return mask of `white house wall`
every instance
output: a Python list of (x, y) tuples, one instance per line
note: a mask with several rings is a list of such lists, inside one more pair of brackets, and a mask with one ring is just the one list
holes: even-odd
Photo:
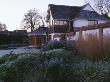
[(103, 29), (103, 35), (106, 36), (110, 36), (110, 28), (107, 28)]
[(88, 3), (88, 6), (87, 4), (83, 10), (94, 11), (94, 10)]
[(79, 19), (74, 21), (73, 22), (73, 27), (77, 27), (88, 26), (88, 20), (84, 19)]
[[(88, 20), (84, 19), (78, 19), (74, 21), (73, 22), (73, 27), (79, 27), (88, 26)], [(98, 20), (98, 24), (103, 23), (107, 22), (104, 20)]]
[(53, 18), (50, 10), (50, 25), (52, 25), (52, 22)]
[(98, 24), (103, 23), (107, 22), (104, 20), (98, 20)]
[(53, 18), (51, 14), (50, 19), (50, 25), (52, 25), (52, 22)]

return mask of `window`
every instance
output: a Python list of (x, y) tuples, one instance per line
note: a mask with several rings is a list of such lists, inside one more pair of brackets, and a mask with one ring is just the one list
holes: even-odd
[(64, 21), (59, 21), (59, 25), (64, 25), (63, 22)]
[(96, 20), (88, 20), (88, 25), (94, 25), (98, 24), (98, 21)]
[(67, 21), (57, 21), (56, 19), (55, 24), (56, 25), (66, 25), (67, 23)]
[(67, 21), (63, 21), (63, 24), (66, 25), (67, 25)]
[(59, 25), (59, 21), (55, 21), (55, 25)]

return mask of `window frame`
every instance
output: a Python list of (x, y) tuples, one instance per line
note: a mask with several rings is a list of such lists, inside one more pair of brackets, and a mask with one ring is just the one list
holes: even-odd
[(98, 20), (88, 20), (88, 26), (95, 25), (99, 24), (98, 23)]

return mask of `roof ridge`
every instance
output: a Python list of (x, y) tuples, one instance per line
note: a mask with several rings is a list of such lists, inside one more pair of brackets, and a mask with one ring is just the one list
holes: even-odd
[(88, 4), (91, 5), (88, 3), (85, 4), (81, 6), (84, 7), (88, 5)]
[(60, 6), (71, 7), (83, 7), (81, 6), (75, 6), (65, 5), (53, 4), (49, 4), (49, 7), (51, 5), (56, 6)]
[[(99, 15), (100, 17), (100, 14), (95, 11), (93, 11), (83, 10), (84, 7), (88, 5), (88, 4), (91, 5), (88, 3), (84, 5), (79, 7), (80, 6), (70, 6), (62, 5), (48, 4), (50, 5), (50, 9), (52, 14), (53, 19), (68, 19), (66, 20), (70, 19), (74, 19), (79, 15), (81, 14), (79, 13), (82, 13), (82, 11), (85, 11), (89, 12), (89, 14), (92, 14), (92, 12), (97, 14), (97, 16)], [(83, 12), (83, 13), (84, 14), (86, 13)], [(86, 16), (85, 18), (87, 18)], [(97, 18), (99, 17), (95, 17)], [(65, 12), (65, 13), (64, 14), (64, 12)], [(94, 15), (95, 15), (95, 14), (94, 13)], [(81, 15), (81, 16), (82, 16), (83, 15)], [(90, 17), (89, 16), (89, 18), (90, 18)]]

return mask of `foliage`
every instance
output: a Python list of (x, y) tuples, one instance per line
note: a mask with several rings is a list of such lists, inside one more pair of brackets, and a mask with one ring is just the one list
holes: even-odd
[(54, 49), (63, 48), (65, 44), (65, 42), (63, 41), (49, 41), (49, 42), (43, 45), (42, 49), (45, 50), (50, 50)]
[(103, 15), (107, 17), (109, 16), (107, 16), (110, 11), (110, 0), (91, 0), (89, 1), (94, 1), (94, 5), (98, 12)]
[(50, 50), (64, 48), (62, 49), (71, 50), (76, 50), (75, 47), (76, 49), (75, 42), (73, 41), (60, 41), (54, 40), (56, 41), (50, 41), (42, 46), (42, 50), (46, 51)]
[(109, 82), (110, 72), (109, 67), (110, 69), (110, 59), (104, 59), (107, 61), (102, 60), (98, 61), (94, 61), (88, 60), (89, 59), (83, 57), (77, 53), (73, 50), (61, 49), (55, 49), (46, 51), (41, 52), (39, 51), (35, 53), (31, 53), (17, 54), (12, 54), (12, 53), (5, 56), (1, 57), (0, 61), (2, 61), (0, 64), (0, 80), (2, 80), (5, 82), (42, 82)]
[(15, 68), (14, 70), (13, 67), (8, 67), (7, 65), (3, 64), (4, 65), (0, 65), (0, 79), (6, 82), (11, 82), (16, 81), (16, 77), (15, 74), (16, 76), (15, 72)]
[[(35, 54), (30, 53), (24, 54), (15, 55), (13, 54), (14, 55), (10, 54), (12, 55), (7, 55), (1, 58), (4, 58), (4, 60), (2, 63), (1, 61), (0, 70), (1, 68), (0, 73), (1, 73), (0, 78), (2, 80), (10, 82), (17, 80), (19, 81), (17, 82), (22, 82), (19, 80), (25, 80), (26, 82), (27, 78), (29, 80), (33, 80), (34, 77), (35, 80), (42, 81), (46, 79), (44, 78), (49, 79), (50, 79), (54, 81), (57, 75), (54, 76), (54, 73), (58, 72), (63, 69), (63, 66), (60, 70), (59, 67), (60, 65), (65, 66), (64, 64), (67, 63), (68, 63), (68, 64), (73, 62), (74, 56), (73, 58), (72, 52), (64, 50), (65, 49), (55, 49), (57, 50), (52, 50), (44, 52), (39, 52)], [(9, 77), (8, 73), (9, 75), (10, 73), (10, 78), (6, 78)], [(50, 77), (50, 75), (51, 73), (52, 74), (51, 76), (53, 77)], [(60, 77), (61, 75), (63, 80), (63, 77), (61, 74)], [(59, 81), (59, 76), (56, 78), (58, 78)], [(53, 70), (56, 72), (51, 71)], [(58, 68), (57, 66), (58, 63)], [(46, 76), (45, 78), (43, 77)], [(15, 79), (12, 78), (14, 77)], [(53, 68), (54, 66), (54, 69)]]
[(67, 43), (65, 45), (65, 49), (68, 50), (76, 50), (76, 45), (75, 41), (67, 41)]
[(6, 24), (0, 23), (0, 31), (4, 31), (8, 29), (7, 28)]

